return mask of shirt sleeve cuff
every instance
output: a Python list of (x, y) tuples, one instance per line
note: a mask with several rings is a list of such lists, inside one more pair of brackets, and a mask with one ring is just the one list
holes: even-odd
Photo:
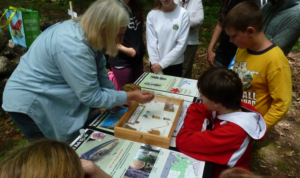
[(117, 99), (120, 104), (121, 105), (125, 104), (127, 100), (127, 95), (125, 91), (118, 91), (119, 93), (119, 97)]
[(162, 68), (163, 69), (164, 69), (169, 66), (166, 66), (163, 62), (159, 62), (159, 64)]

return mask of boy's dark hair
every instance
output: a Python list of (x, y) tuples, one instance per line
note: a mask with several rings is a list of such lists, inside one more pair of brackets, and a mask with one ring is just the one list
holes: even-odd
[(237, 73), (233, 71), (226, 68), (220, 67), (216, 67), (206, 70), (200, 77), (197, 85), (200, 92), (203, 95), (210, 100), (214, 101), (216, 103), (220, 103), (225, 107), (228, 109), (234, 109), (232, 110), (240, 109), (241, 105), (241, 101), (243, 93), (243, 86), (241, 81)]
[(228, 28), (232, 28), (236, 30), (244, 32), (246, 31), (249, 26), (254, 27), (256, 31), (261, 32), (263, 29), (263, 16), (261, 8), (259, 7), (257, 3), (252, 2), (248, 1), (245, 1), (238, 4), (227, 14), (222, 23), (222, 27), (223, 29)]

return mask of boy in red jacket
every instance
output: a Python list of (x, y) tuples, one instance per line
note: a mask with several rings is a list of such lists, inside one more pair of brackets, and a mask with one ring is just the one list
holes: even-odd
[[(184, 126), (179, 133), (176, 139), (176, 143), (177, 147), (181, 152), (199, 160), (205, 161), (209, 161), (214, 163), (213, 177), (219, 177), (220, 173), (225, 169), (233, 167), (241, 167), (249, 170), (248, 165), (250, 158), (253, 140), (258, 140), (262, 139), (266, 132), (266, 124), (263, 118), (251, 105), (241, 102), (243, 91), (243, 85), (237, 74), (233, 71), (219, 67), (210, 69), (204, 72), (198, 81), (198, 87), (203, 103), (194, 103), (188, 108), (186, 117), (184, 121)], [(206, 129), (209, 125), (213, 126), (211, 130)]]

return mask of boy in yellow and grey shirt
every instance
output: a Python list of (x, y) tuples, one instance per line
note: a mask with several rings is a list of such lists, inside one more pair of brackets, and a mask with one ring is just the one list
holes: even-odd
[(230, 41), (237, 45), (238, 49), (236, 53), (236, 58), (233, 70), (237, 72), (243, 83), (244, 93), (242, 101), (252, 105), (263, 115), (269, 129), (277, 123), (283, 117), (290, 107), (292, 87), (291, 82), (291, 73), (288, 61), (281, 49), (273, 43), (268, 40), (262, 30), (263, 28), (262, 12), (259, 6), (254, 3), (246, 1), (239, 4), (232, 9), (223, 21), (223, 27), (230, 37)]

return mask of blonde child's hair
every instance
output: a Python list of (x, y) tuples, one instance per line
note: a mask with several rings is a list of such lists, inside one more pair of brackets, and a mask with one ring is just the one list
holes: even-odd
[(129, 16), (127, 12), (120, 3), (115, 0), (97, 0), (92, 4), (80, 18), (80, 24), (87, 38), (88, 43), (95, 49), (98, 50), (106, 49), (106, 54), (112, 56), (116, 56), (118, 52), (117, 46), (115, 40), (116, 37), (121, 27), (126, 27), (129, 23)]
[(80, 159), (76, 153), (68, 144), (52, 140), (43, 139), (38, 141), (33, 142), (23, 147), (16, 148), (7, 154), (2, 162), (0, 162), (0, 178), (11, 178), (15, 177), (22, 178), (55, 178), (62, 177), (83, 178), (84, 174)]

